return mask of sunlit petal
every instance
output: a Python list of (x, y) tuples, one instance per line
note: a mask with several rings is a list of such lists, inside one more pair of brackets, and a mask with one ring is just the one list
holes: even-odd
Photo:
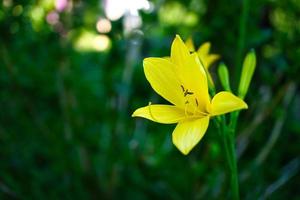
[(224, 92), (220, 92), (213, 97), (211, 104), (211, 113), (214, 117), (214, 115), (219, 115), (223, 114), (237, 110), (243, 109), (247, 109), (248, 107), (246, 103), (241, 99), (229, 92), (222, 91)]
[(190, 52), (195, 52), (195, 48), (192, 38), (188, 38), (185, 43), (185, 44)]
[(198, 48), (197, 52), (200, 57), (204, 55), (207, 55), (209, 52), (211, 46), (210, 42), (206, 42), (204, 43)]
[[(209, 103), (208, 87), (206, 74), (204, 68), (201, 63), (199, 59), (197, 54), (195, 53), (190, 54), (186, 46), (179, 36), (177, 35), (172, 44), (171, 51), (171, 59), (175, 66), (176, 75), (177, 74), (184, 89), (189, 91), (195, 95), (190, 95), (188, 100), (192, 107), (197, 107), (204, 112), (206, 112), (206, 108)], [(197, 97), (197, 103), (195, 102)]]
[(220, 56), (216, 54), (211, 54), (207, 56), (206, 61), (205, 59), (207, 69), (215, 62), (220, 58)]
[(187, 59), (190, 54), (189, 50), (182, 40), (179, 35), (176, 35), (175, 39), (173, 41), (171, 48), (171, 58), (172, 62), (179, 66), (186, 66), (187, 62)]
[(199, 57), (201, 60), (201, 61), (206, 69), (207, 69), (216, 61), (220, 58), (220, 56), (216, 54), (209, 54), (210, 48), (211, 48), (211, 44), (210, 42), (206, 42), (202, 44), (197, 51), (197, 53)]
[(166, 59), (160, 58), (146, 58), (143, 63), (144, 65), (144, 71), (147, 79), (151, 85), (154, 90), (161, 96), (173, 104), (182, 107), (184, 104), (184, 100), (182, 94), (181, 88), (181, 84), (174, 70), (174, 68), (175, 68), (173, 63)]
[(209, 101), (208, 85), (207, 76), (203, 66), (202, 65), (196, 53), (192, 53), (187, 60), (187, 64), (186, 71), (187, 75), (184, 82), (187, 88), (194, 92), (195, 96), (190, 98), (189, 102), (193, 102), (193, 99), (190, 99), (193, 98), (197, 98), (198, 103), (197, 107), (203, 112), (207, 112), (207, 105), (209, 104), (210, 100)]
[(185, 155), (187, 155), (192, 149), (202, 138), (208, 127), (209, 121), (209, 117), (205, 117), (195, 120), (191, 120), (180, 122), (178, 124), (173, 132), (172, 137), (173, 142), (176, 147)]
[(185, 114), (183, 110), (175, 106), (167, 105), (150, 105), (137, 109), (132, 115), (132, 117), (142, 117), (151, 120), (155, 122), (167, 124), (177, 123), (185, 118)]

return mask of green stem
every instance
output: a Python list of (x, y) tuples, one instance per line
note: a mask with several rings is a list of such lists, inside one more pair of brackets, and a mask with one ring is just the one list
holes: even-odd
[(239, 112), (233, 112), (235, 113), (231, 113), (229, 126), (226, 123), (225, 116), (221, 116), (221, 127), (219, 128), (222, 133), (221, 135), (223, 138), (224, 145), (226, 157), (230, 172), (230, 183), (232, 195), (232, 199), (237, 200), (239, 200), (239, 188), (238, 175), (237, 162), (235, 148), (235, 129), (238, 117)]
[(227, 140), (226, 133), (224, 130), (223, 132), (224, 128), (226, 127), (222, 127), (223, 129), (221, 132), (221, 135), (223, 139), (223, 142), (225, 153), (228, 166), (228, 167), (230, 170), (231, 172), (232, 166), (232, 158), (230, 154), (230, 148), (228, 144), (229, 144)]
[(228, 137), (229, 137), (229, 149), (230, 153), (229, 153), (231, 157), (231, 186), (233, 199), (238, 200), (239, 200), (239, 188), (238, 175), (237, 162), (235, 150), (235, 141), (233, 135), (235, 134), (231, 133)]
[(221, 137), (222, 135), (225, 151), (226, 157), (229, 169), (231, 170), (232, 166), (232, 159), (230, 153), (230, 149), (228, 141), (227, 133), (227, 129), (225, 116), (221, 116)]
[(237, 44), (237, 52), (236, 56), (235, 69), (234, 80), (237, 84), (240, 74), (241, 71), (242, 57), (245, 46), (246, 33), (246, 29), (247, 21), (249, 13), (249, 0), (243, 0), (242, 3), (242, 11), (239, 23), (239, 36)]
[(238, 111), (234, 111), (236, 112), (232, 112), (230, 116), (230, 120), (229, 129), (232, 129), (230, 130), (232, 133), (234, 137), (235, 135), (237, 122), (239, 115), (240, 112)]

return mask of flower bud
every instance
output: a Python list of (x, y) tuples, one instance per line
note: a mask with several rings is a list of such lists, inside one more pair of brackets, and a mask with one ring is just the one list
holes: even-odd
[(255, 51), (253, 50), (251, 50), (246, 56), (243, 63), (243, 67), (240, 81), (238, 91), (238, 96), (243, 99), (244, 99), (246, 95), (252, 78), (256, 65), (256, 58)]
[(221, 63), (218, 68), (218, 73), (220, 80), (221, 84), (226, 91), (231, 91), (229, 79), (229, 74), (227, 66), (223, 63)]

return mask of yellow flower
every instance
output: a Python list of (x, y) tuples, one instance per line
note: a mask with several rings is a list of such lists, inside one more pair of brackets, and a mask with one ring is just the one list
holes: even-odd
[[(202, 63), (206, 69), (210, 69), (208, 68), (216, 61), (221, 57), (217, 54), (211, 54), (209, 53), (211, 45), (211, 43), (209, 42), (205, 42), (198, 48), (197, 53)], [(185, 43), (190, 52), (195, 52), (195, 49), (193, 41), (190, 37)]]
[(191, 37), (190, 37), (186, 40), (185, 44), (189, 51), (191, 52), (195, 52), (195, 48), (194, 43)]
[(149, 105), (138, 109), (133, 113), (132, 117), (141, 117), (146, 118), (155, 122), (166, 124), (178, 123), (172, 135), (172, 140), (174, 144), (183, 154), (187, 155), (192, 149), (202, 138), (208, 127), (210, 118), (214, 116), (230, 112), (235, 110), (247, 108), (247, 104), (242, 100), (231, 93), (224, 91), (216, 94), (211, 100), (208, 91), (208, 87), (206, 74), (196, 53), (191, 54), (186, 46), (178, 35), (177, 35), (172, 44), (171, 51), (171, 57), (167, 59), (161, 58), (146, 58), (143, 63), (145, 75), (154, 90), (173, 105)]
[[(209, 53), (211, 45), (211, 43), (209, 42), (205, 42), (199, 47), (196, 53), (197, 53), (201, 62), (204, 66), (207, 73), (209, 82), (211, 84), (208, 86), (214, 86), (214, 83), (212, 78), (208, 70), (211, 65), (221, 57), (217, 54), (211, 54)], [(195, 47), (192, 39), (190, 37), (185, 43), (190, 52), (195, 52)]]

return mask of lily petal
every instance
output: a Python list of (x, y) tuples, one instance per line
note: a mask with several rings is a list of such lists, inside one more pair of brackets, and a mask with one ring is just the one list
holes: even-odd
[(142, 117), (159, 123), (168, 124), (176, 123), (182, 120), (186, 117), (184, 111), (179, 108), (175, 107), (177, 106), (165, 105), (150, 105), (137, 109), (132, 115), (132, 117)]
[(209, 124), (209, 117), (205, 117), (195, 120), (189, 120), (181, 122), (180, 121), (173, 132), (172, 137), (172, 138), (174, 145), (185, 155), (187, 155), (197, 143), (201, 140), (207, 129)]
[(216, 61), (221, 57), (217, 54), (209, 54), (209, 52), (211, 47), (211, 43), (210, 42), (206, 42), (202, 44), (197, 51), (197, 53), (203, 64), (206, 69), (207, 69)]
[(201, 111), (206, 112), (206, 108), (209, 103), (209, 98), (207, 80), (206, 74), (204, 68), (201, 63), (198, 57), (197, 53), (190, 54), (188, 49), (184, 43), (178, 35), (177, 35), (174, 40), (172, 44), (171, 51), (171, 59), (175, 66), (175, 70), (178, 77), (184, 88), (194, 93), (197, 100), (197, 105), (194, 97), (188, 102), (192, 102), (194, 107), (198, 107), (199, 105)]
[(185, 44), (190, 52), (195, 52), (195, 48), (192, 38), (191, 37), (186, 40)]
[(190, 52), (189, 50), (182, 40), (179, 35), (176, 35), (175, 39), (173, 41), (171, 48), (171, 56), (172, 62), (179, 66), (183, 66), (188, 67), (186, 66), (187, 58), (190, 54)]
[(211, 114), (212, 116), (224, 114), (230, 112), (237, 110), (243, 109), (247, 109), (248, 107), (246, 103), (243, 100), (229, 92), (227, 92), (223, 91), (216, 94), (213, 98), (211, 104)]
[(207, 55), (207, 53), (208, 55), (210, 50), (211, 44), (210, 42), (206, 42), (204, 43), (198, 48), (197, 52), (200, 57), (203, 56)]
[[(176, 69), (175, 69), (177, 73), (182, 75), (182, 77), (181, 78), (185, 80), (186, 78), (191, 79), (191, 77), (186, 77), (190, 75), (191, 75), (190, 70), (191, 67), (194, 71), (198, 71), (197, 76), (199, 72), (205, 75), (205, 72), (200, 62), (196, 62), (196, 66), (195, 63), (192, 67), (188, 64), (191, 64), (191, 62), (195, 62), (194, 58), (198, 56), (191, 56), (190, 52), (188, 48), (182, 40), (179, 35), (176, 35), (171, 47), (171, 58), (172, 62), (176, 65)], [(193, 54), (197, 55), (196, 53)]]
[(174, 64), (167, 59), (159, 58), (146, 58), (143, 62), (145, 75), (152, 87), (157, 93), (171, 103), (180, 107), (184, 106), (184, 99), (182, 93), (181, 84), (174, 70), (175, 67)]
[(217, 54), (210, 54), (206, 59), (207, 69), (215, 62), (221, 57)]

